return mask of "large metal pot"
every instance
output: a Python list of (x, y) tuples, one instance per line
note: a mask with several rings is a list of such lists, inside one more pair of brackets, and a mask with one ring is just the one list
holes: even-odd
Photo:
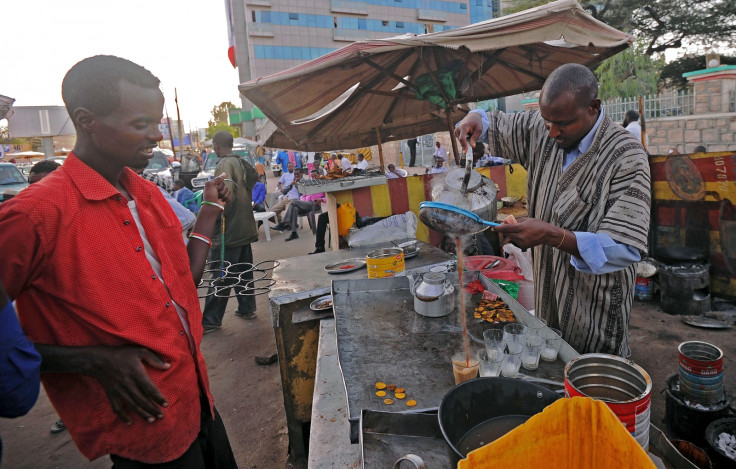
[(457, 459), (465, 458), (470, 450), (478, 448), (460, 449), (460, 443), (469, 433), (481, 425), (487, 425), (491, 422), (506, 426), (510, 432), (509, 423), (519, 425), (529, 417), (540, 412), (546, 407), (561, 397), (556, 393), (545, 387), (515, 379), (495, 377), (493, 378), (477, 378), (460, 384), (449, 391), (442, 400), (438, 412), (440, 428), (445, 439)]

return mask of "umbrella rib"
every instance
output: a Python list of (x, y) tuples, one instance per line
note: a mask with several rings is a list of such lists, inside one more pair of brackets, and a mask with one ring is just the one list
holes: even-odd
[(364, 58), (363, 61), (370, 66), (374, 68), (382, 73), (391, 77), (404, 84), (409, 87), (416, 92), (418, 90), (415, 84), (412, 83), (402, 77), (399, 76), (393, 72), (377, 64), (368, 58)]
[[(360, 86), (351, 96), (347, 98), (345, 102), (341, 105), (339, 110), (335, 110), (336, 114), (340, 110), (348, 108), (353, 102), (367, 93), (379, 80), (383, 78), (383, 75), (377, 75), (368, 83), (364, 86)], [(314, 127), (307, 135), (308, 138), (311, 138), (332, 120), (326, 117)], [(411, 54), (411, 50), (410, 50), (400, 56), (390, 64), (391, 68), (394, 68)]]

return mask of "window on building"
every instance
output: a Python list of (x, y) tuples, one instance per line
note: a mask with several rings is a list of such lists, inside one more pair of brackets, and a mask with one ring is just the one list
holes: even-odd
[(387, 20), (383, 20), (381, 21), (382, 25), (382, 26), (387, 27), (389, 26), (389, 22)]
[(463, 3), (459, 5), (461, 10), (467, 10), (467, 4)]
[(396, 27), (399, 28), (404, 28), (404, 22), (402, 21), (397, 21), (396, 23)]
[(333, 22), (334, 28), (338, 28), (338, 19), (335, 15), (333, 18)]
[(290, 13), (288, 14), (289, 20), (298, 20), (299, 18), (299, 14), (297, 13)]
[(367, 19), (361, 18), (359, 19), (358, 20), (358, 29), (361, 30), (365, 30), (367, 29), (367, 25), (366, 20)]
[(269, 11), (262, 11), (261, 14), (261, 21), (264, 23), (271, 23), (271, 12)]
[(436, 25), (429, 23), (431, 24), (424, 24), (424, 32), (426, 33), (430, 33), (434, 32), (434, 26)]
[(251, 10), (251, 14), (252, 22), (254, 22), (255, 24), (256, 20), (256, 12), (254, 9), (252, 12)]

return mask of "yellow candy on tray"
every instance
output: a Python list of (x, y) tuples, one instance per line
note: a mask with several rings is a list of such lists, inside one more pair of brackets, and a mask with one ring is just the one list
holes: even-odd
[(583, 397), (573, 397), (558, 400), (520, 426), (498, 439), (469, 453), (467, 458), (459, 461), (457, 469), (474, 469), (494, 467), (503, 468), (534, 468), (557, 469), (580, 468), (607, 468), (628, 469), (657, 468), (649, 457), (612, 411), (601, 401)]

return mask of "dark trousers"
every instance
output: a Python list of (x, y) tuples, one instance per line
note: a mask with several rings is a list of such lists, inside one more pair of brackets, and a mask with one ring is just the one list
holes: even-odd
[(209, 412), (209, 407), (203, 403), (203, 408), (201, 412), (201, 427), (198, 436), (184, 454), (175, 460), (164, 463), (148, 464), (128, 459), (115, 455), (110, 455), (113, 465), (113, 469), (237, 469), (237, 464), (234, 457), (224, 425), (218, 412), (214, 409), (214, 420)]
[(265, 212), (266, 210), (264, 203), (258, 203), (253, 205), (253, 212)]
[(409, 166), (411, 167), (415, 166), (416, 154), (416, 145), (412, 146), (409, 146), (410, 154), (410, 161)]
[(317, 221), (317, 226), (315, 238), (315, 248), (320, 249), (325, 249), (325, 238), (328, 222), (329, 224), (328, 213), (326, 212), (319, 214)]
[[(221, 326), (225, 311), (229, 298), (223, 297), (216, 297), (213, 293), (206, 297), (203, 313), (203, 318), (202, 322), (203, 326)], [(241, 246), (225, 249), (225, 261), (234, 264), (244, 263), (253, 264), (251, 245), (249, 244)], [(255, 296), (251, 295), (237, 295), (238, 308), (236, 312), (244, 314), (255, 312), (256, 308)], [(219, 261), (222, 256), (220, 248), (211, 249), (208, 257), (208, 261)], [(229, 273), (231, 276), (248, 269), (250, 265), (235, 267), (231, 267)], [(245, 282), (253, 278), (252, 272), (241, 274), (242, 284), (245, 287)], [(229, 295), (232, 290), (231, 288), (225, 288), (220, 291), (222, 295)]]

